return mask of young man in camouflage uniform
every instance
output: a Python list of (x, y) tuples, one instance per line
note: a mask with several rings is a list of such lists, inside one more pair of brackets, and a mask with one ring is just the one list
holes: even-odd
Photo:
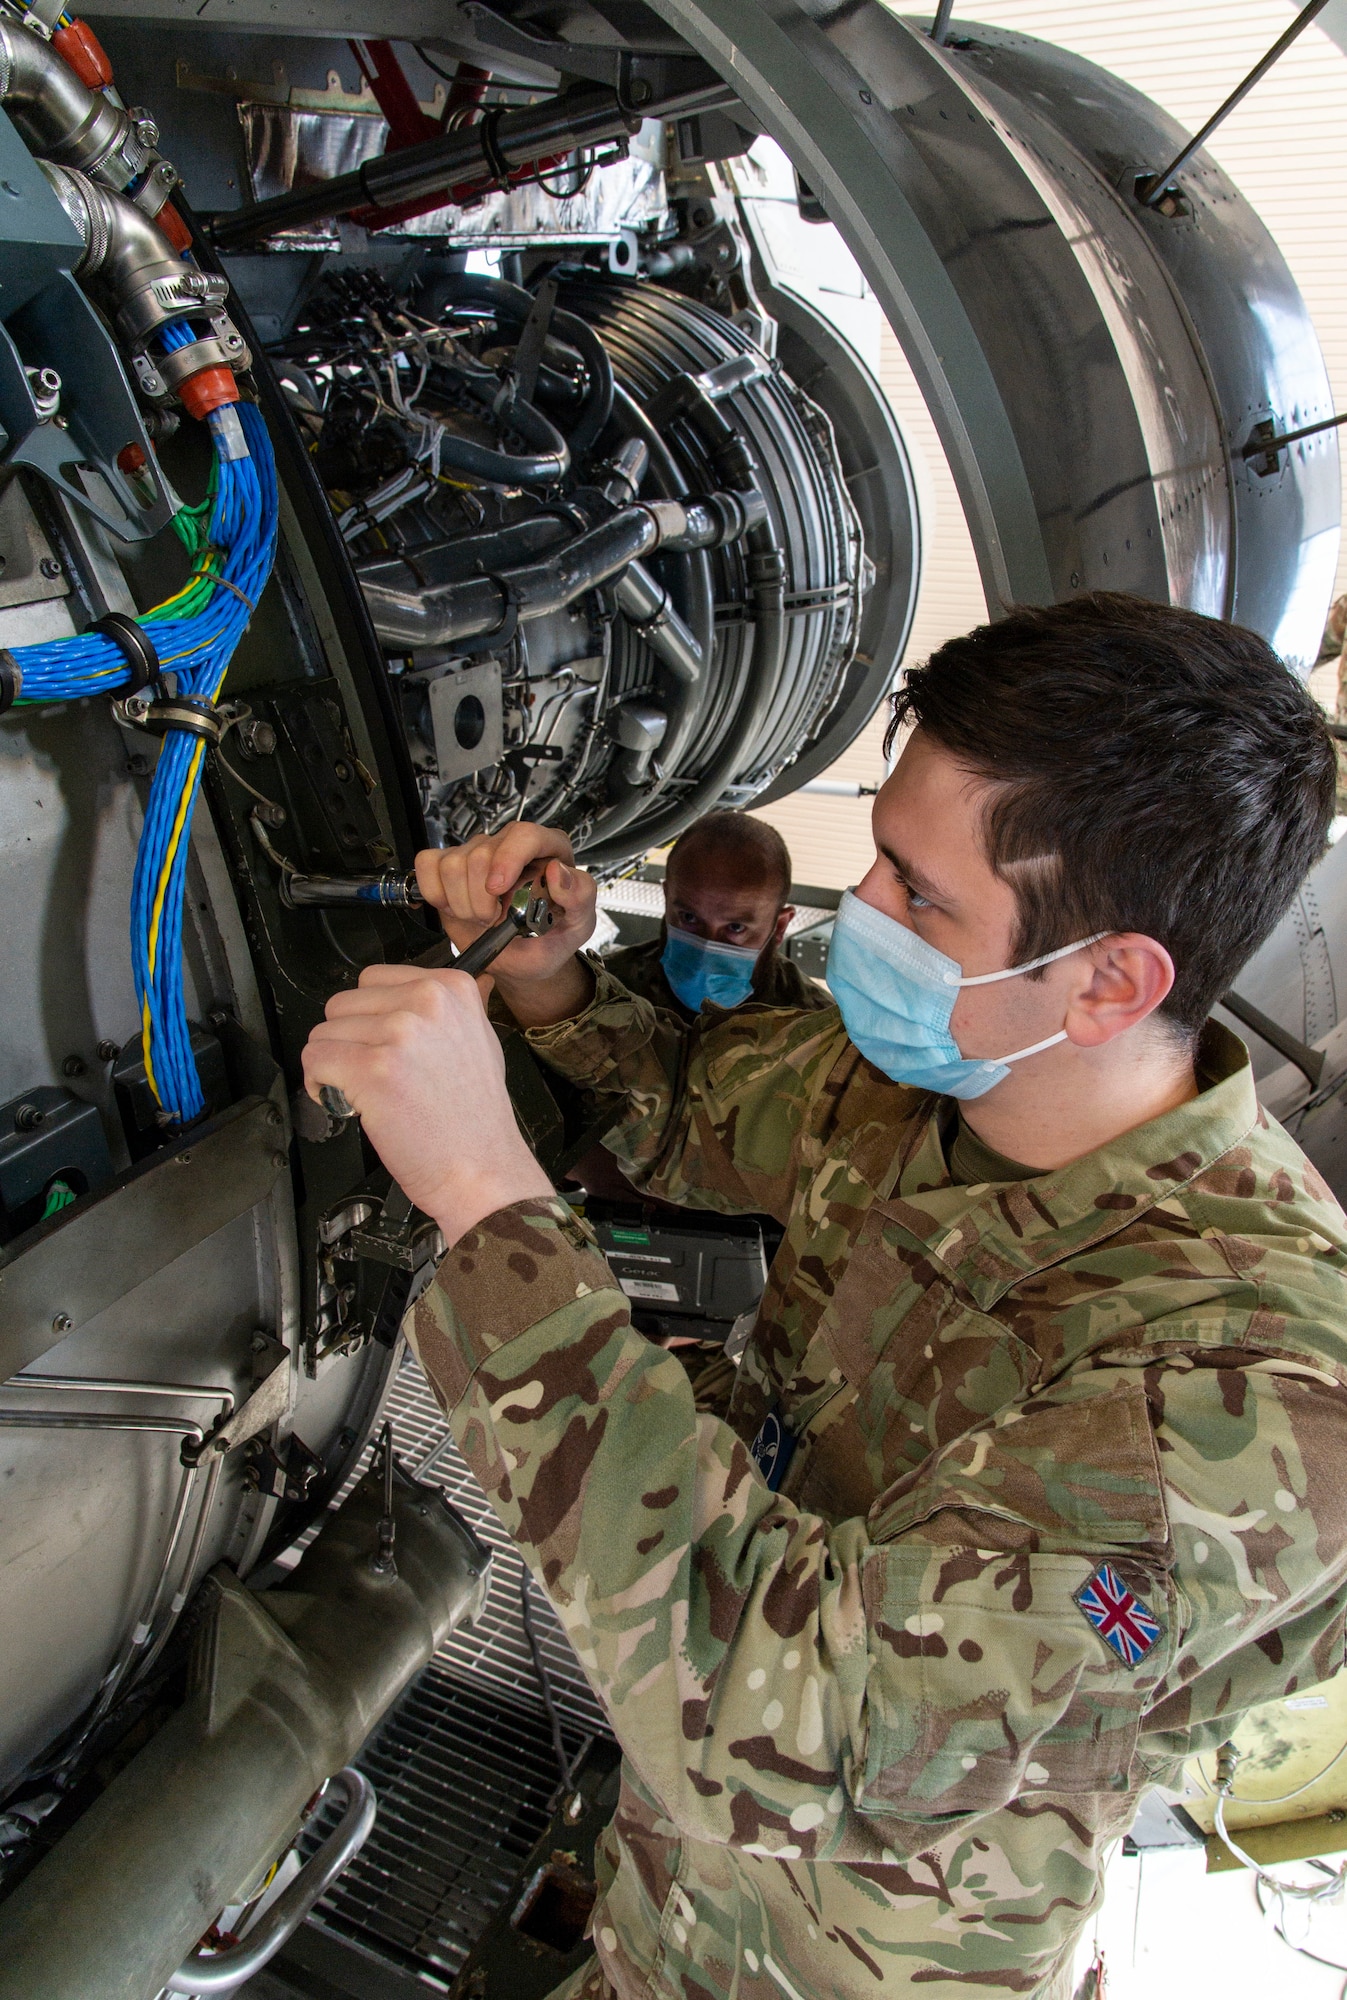
[[(707, 1000), (727, 1010), (755, 1002), (773, 1008), (819, 1011), (830, 1005), (828, 993), (779, 950), (794, 910), (789, 901), (793, 868), (786, 844), (775, 828), (740, 811), (724, 810), (705, 815), (682, 834), (670, 850), (665, 879), (665, 919), (656, 938), (607, 954), (604, 967), (625, 989), (690, 1026)], [(567, 1178), (592, 1194), (616, 1200), (641, 1199), (608, 1148), (598, 1143), (574, 1164)], [(709, 1392), (733, 1372), (723, 1357), (710, 1356), (705, 1386)], [(699, 1357), (698, 1370), (705, 1370), (706, 1355)]]
[(670, 849), (665, 878), (665, 916), (657, 938), (610, 953), (605, 965), (626, 989), (691, 1024), (706, 998), (728, 1009), (755, 1000), (769, 1006), (821, 1011), (829, 996), (780, 950), (794, 910), (789, 901), (793, 867), (784, 841), (774, 827), (741, 811), (721, 810), (706, 815), (685, 831)]
[(305, 1056), (308, 1081), (345, 1089), (391, 1171), (452, 1244), (414, 1319), (413, 1338), (468, 1460), (558, 1612), (625, 1748), (621, 1802), (604, 1842), (593, 1961), (575, 1993), (755, 2000), (848, 1995), (1068, 1994), (1073, 1944), (1099, 1896), (1103, 1850), (1130, 1823), (1142, 1787), (1228, 1736), (1242, 1709), (1325, 1679), (1342, 1663), (1347, 1560), (1347, 1222), (1314, 1168), (1257, 1105), (1244, 1047), (1205, 1017), (1323, 848), (1334, 792), (1333, 744), (1306, 693), (1252, 634), (1163, 607), (1100, 597), (1010, 616), (940, 650), (897, 700), (915, 730), (874, 811), (877, 861), (842, 914), (830, 973), (841, 1014), (746, 1010), (683, 1030), (579, 958), (594, 897), (555, 831), (525, 827), (420, 861), (422, 885), (461, 944), (488, 922), (523, 869), (542, 860), (563, 924), (499, 959), (499, 988), (546, 1059), (611, 1104), (613, 1146), (637, 1180), (684, 1203), (775, 1212), (787, 1228), (726, 1423), (696, 1414), (683, 1370), (633, 1332), (615, 1280), (517, 1136), (478, 991), (460, 975), (378, 966), (333, 1001)]

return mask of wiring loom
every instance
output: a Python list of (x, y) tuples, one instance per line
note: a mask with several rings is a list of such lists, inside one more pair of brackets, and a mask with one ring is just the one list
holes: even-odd
[[(224, 404), (208, 414), (215, 454), (208, 497), (199, 507), (182, 509), (173, 523), (190, 556), (192, 574), (185, 588), (138, 619), (157, 653), (162, 673), (175, 676), (177, 698), (215, 705), (235, 648), (268, 580), (275, 552), (278, 506), (274, 459), (265, 423), (254, 404)], [(131, 957), (141, 1019), (144, 1062), (151, 1089), (169, 1123), (183, 1125), (203, 1113), (205, 1103), (191, 1049), (182, 974), (182, 911), (191, 826), (205, 757), (206, 739), (185, 728), (169, 726), (155, 770), (136, 859), (131, 900)], [(91, 633), (12, 650), (24, 705), (128, 690), (133, 678), (125, 652), (108, 637)], [(167, 329), (166, 346), (182, 346), (195, 337), (181, 321)]]

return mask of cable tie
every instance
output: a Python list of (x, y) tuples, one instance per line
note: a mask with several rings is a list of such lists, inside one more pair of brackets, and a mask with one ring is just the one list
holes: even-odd
[(217, 573), (204, 570), (197, 570), (190, 573), (189, 580), (204, 579), (229, 590), (244, 603), (250, 613), (255, 613), (257, 606), (240, 588), (224, 576)]
[(511, 168), (500, 149), (497, 130), (500, 119), (507, 107), (499, 104), (486, 112), (476, 128), (483, 156), (490, 172), (499, 190), (506, 191), (510, 187)]
[(143, 626), (133, 619), (119, 612), (109, 612), (86, 627), (86, 633), (104, 637), (120, 650), (126, 660), (130, 673), (128, 682), (114, 690), (119, 700), (138, 693), (159, 679), (161, 672), (160, 658)]
[(22, 686), (22, 671), (12, 652), (7, 649), (0, 649), (0, 715), (9, 710), (20, 697)]
[(504, 652), (513, 642), (517, 634), (522, 600), (508, 575), (504, 573), (488, 572), (484, 580), (493, 583), (501, 592), (504, 608), (500, 622), (492, 630), (454, 643), (465, 654), (480, 652)]
[(218, 745), (227, 727), (227, 721), (209, 700), (184, 696), (152, 702), (140, 722), (141, 727), (154, 734), (166, 734), (169, 729), (177, 729), (204, 739), (214, 746)]

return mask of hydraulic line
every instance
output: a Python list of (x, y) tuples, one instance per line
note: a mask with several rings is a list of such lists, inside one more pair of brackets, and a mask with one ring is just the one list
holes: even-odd
[[(586, 367), (589, 382), (582, 407), (569, 432), (568, 443), (572, 460), (581, 462), (602, 434), (613, 409), (614, 377), (606, 346), (582, 318), (561, 309), (554, 309), (549, 329), (555, 339), (578, 352)], [(448, 274), (437, 289), (443, 303), (464, 304), (480, 303), (498, 315), (522, 326), (529, 318), (535, 302), (531, 292), (481, 273)]]
[(507, 111), (494, 107), (476, 124), (371, 160), (355, 171), (251, 205), (216, 221), (211, 232), (217, 249), (227, 253), (275, 232), (319, 219), (366, 209), (391, 210), (429, 194), (441, 194), (448, 203), (478, 196), (507, 181), (516, 167), (528, 168), (594, 144), (629, 138), (645, 117), (670, 117), (737, 103), (734, 93), (708, 71), (705, 82), (659, 101), (651, 93), (638, 109), (628, 108), (609, 87), (582, 83), (545, 102)]

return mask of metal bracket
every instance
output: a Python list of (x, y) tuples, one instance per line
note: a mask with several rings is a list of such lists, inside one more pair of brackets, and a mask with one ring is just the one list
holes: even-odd
[(261, 1341), (276, 1350), (270, 1370), (241, 1406), (220, 1422), (201, 1440), (184, 1439), (180, 1454), (183, 1465), (196, 1465), (209, 1454), (225, 1455), (269, 1429), (287, 1414), (290, 1404), (291, 1379), (289, 1351), (267, 1336), (258, 1336)]
[(305, 1501), (326, 1469), (323, 1459), (292, 1433), (280, 1450), (259, 1436), (252, 1437), (244, 1447), (246, 1461), (245, 1481), (262, 1493), (288, 1501)]

